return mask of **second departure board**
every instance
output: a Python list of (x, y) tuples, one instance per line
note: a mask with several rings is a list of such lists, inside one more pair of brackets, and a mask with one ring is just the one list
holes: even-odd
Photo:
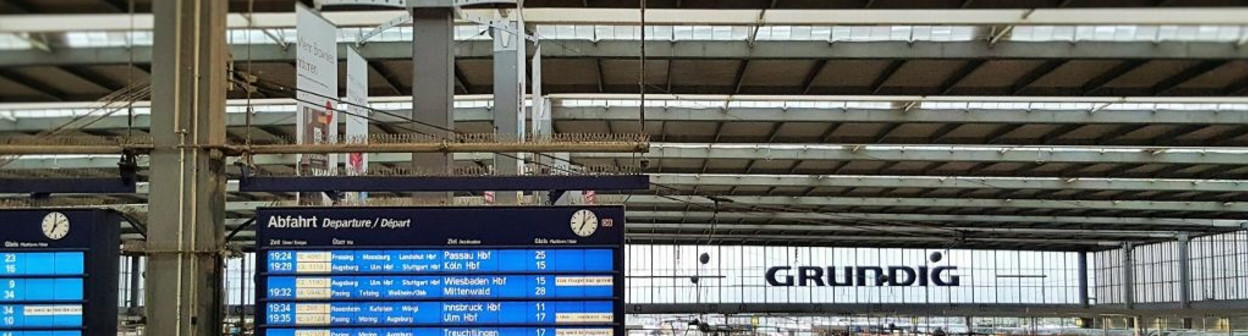
[(119, 230), (121, 218), (117, 213), (105, 210), (70, 209), (40, 210), (2, 210), (0, 213), (0, 260), (0, 336), (112, 336), (117, 334), (117, 309)]
[(289, 336), (417, 336), (623, 336), (623, 254), (624, 210), (620, 207), (585, 207), (443, 207), (264, 208), (257, 211), (257, 245), (258, 249), (257, 302), (260, 335)]

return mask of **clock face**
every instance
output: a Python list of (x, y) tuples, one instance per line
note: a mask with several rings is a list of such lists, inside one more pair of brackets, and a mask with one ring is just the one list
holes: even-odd
[(573, 232), (582, 237), (587, 237), (593, 234), (597, 230), (599, 223), (597, 216), (592, 212), (588, 210), (579, 210), (572, 215), (570, 223)]
[(64, 214), (57, 212), (52, 212), (44, 216), (42, 223), (42, 233), (48, 238), (54, 240), (59, 240), (65, 237), (69, 233), (70, 225), (68, 218)]

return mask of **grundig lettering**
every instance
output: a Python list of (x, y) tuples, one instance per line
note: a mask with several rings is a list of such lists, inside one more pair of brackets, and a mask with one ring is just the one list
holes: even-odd
[[(875, 266), (846, 266), (838, 268), (833, 266), (825, 267), (803, 266), (796, 267), (796, 273), (792, 266), (778, 266), (768, 268), (765, 274), (766, 282), (771, 286), (787, 287), (792, 286), (867, 286), (872, 284), (876, 286), (930, 286), (949, 287), (960, 286), (960, 277), (952, 274), (945, 274), (957, 270), (957, 266), (939, 266), (935, 267), (921, 266), (916, 267), (900, 266), (879, 267)], [(942, 258), (939, 253), (933, 253), (931, 259), (934, 263)], [(868, 281), (869, 275), (874, 281)]]

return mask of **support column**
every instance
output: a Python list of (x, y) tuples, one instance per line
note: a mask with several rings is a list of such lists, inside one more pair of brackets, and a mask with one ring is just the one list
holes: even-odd
[[(525, 41), (521, 35), (492, 27), (493, 34), (493, 52), (494, 132), (500, 141), (523, 141), (524, 130), (525, 68), (526, 58), (524, 45)], [(494, 172), (498, 175), (519, 175), (522, 171), (519, 153), (499, 153), (494, 155)], [(502, 13), (512, 16), (499, 16), (496, 21), (500, 25), (519, 32), (521, 28), (518, 17), (519, 11), (502, 10)], [(500, 194), (496, 199), (496, 204), (507, 205), (519, 204), (522, 193), (508, 191)]]
[[(1179, 285), (1180, 295), (1179, 293), (1180, 308), (1186, 310), (1191, 308), (1191, 289), (1190, 256), (1190, 236), (1186, 233), (1181, 233), (1176, 236), (1177, 240), (1179, 276)], [(1183, 328), (1189, 329), (1192, 328), (1192, 318), (1189, 316), (1181, 316)]]
[(194, 336), (219, 334), (222, 320), (222, 261), (219, 255), (223, 245), (223, 226), (225, 198), (224, 156), (219, 149), (225, 142), (225, 108), (227, 51), (225, 40), (227, 2), (216, 0), (184, 0), (180, 1), (155, 1), (153, 7), (155, 29), (152, 74), (152, 134), (155, 145), (151, 154), (151, 192), (148, 220), (146, 298), (147, 335)]
[[(454, 74), (455, 65), (454, 56), (454, 40), (453, 11), (449, 0), (444, 7), (433, 7), (439, 4), (422, 7), (422, 1), (409, 1), (409, 5), (418, 6), (410, 8), (413, 25), (413, 109), (410, 117), (418, 122), (412, 123), (411, 128), (421, 133), (444, 139), (452, 137), (454, 126), (453, 122)], [(413, 153), (412, 164), (415, 171), (433, 174), (448, 174), (452, 172), (453, 160), (451, 154), (437, 153)], [(419, 193), (414, 196), (419, 199), (432, 200), (445, 204), (451, 204), (453, 193)]]
[(1133, 264), (1134, 260), (1133, 256), (1134, 244), (1128, 242), (1123, 244), (1122, 253), (1122, 277), (1123, 281), (1122, 290), (1123, 302), (1126, 309), (1134, 309), (1135, 301), (1135, 293), (1134, 268)]
[[(1088, 265), (1088, 251), (1080, 251), (1077, 258), (1078, 286), (1078, 301), (1081, 307), (1085, 309), (1090, 308)], [(1079, 320), (1081, 328), (1093, 328), (1094, 320), (1089, 317), (1079, 317)]]
[(139, 311), (140, 287), (140, 282), (143, 278), (141, 270), (141, 257), (137, 255), (128, 255), (129, 262), (130, 276), (128, 285), (130, 289), (127, 308), (128, 308), (128, 314), (133, 315), (140, 313)]
[(1089, 308), (1090, 306), (1088, 275), (1088, 255), (1087, 251), (1079, 251), (1077, 261), (1078, 283), (1078, 295), (1079, 303), (1082, 308)]

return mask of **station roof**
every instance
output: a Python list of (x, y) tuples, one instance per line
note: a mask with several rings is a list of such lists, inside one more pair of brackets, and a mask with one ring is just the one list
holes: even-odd
[[(655, 17), (647, 31), (646, 106), (637, 97), (641, 38), (619, 1), (530, 1), (532, 30), (543, 37), (543, 90), (550, 95), (556, 133), (647, 133), (653, 141), (649, 154), (572, 154), (573, 163), (597, 166), (637, 166), (651, 176), (652, 190), (602, 195), (599, 202), (628, 205), (631, 243), (1093, 250), (1248, 228), (1248, 60), (1248, 13), (1241, 9), (1158, 9), (1126, 7), (1195, 7), (1215, 4), (1207, 1), (898, 1), (650, 1)], [(0, 123), (0, 138), (28, 137), (57, 126), (75, 122), (73, 136), (146, 136), (150, 111), (146, 103), (128, 104), (89, 102), (147, 81), (151, 56), (150, 15), (117, 14), (125, 1), (93, 0), (58, 1), (0, 0)], [(230, 141), (279, 142), (294, 135), (294, 53), (288, 1), (256, 0), (257, 17), (230, 21), (235, 75), (261, 78), (250, 102), (257, 113), (248, 127), (243, 90), (233, 90), (227, 116)], [(412, 79), (410, 29), (395, 28), (358, 47), (370, 64), (371, 107), (383, 111), (370, 126), (374, 134), (404, 134)], [(492, 42), (480, 28), (463, 23), (457, 29), (455, 129), (466, 133), (491, 132)], [(0, 177), (98, 176), (116, 168), (116, 156), (57, 156), (14, 157), (0, 168)], [(239, 193), (233, 180), (228, 213), (230, 229), (241, 225), (255, 207), (289, 201), (289, 193)], [(341, 47), (355, 44), (359, 34), (400, 12), (344, 10), (325, 14), (345, 26)], [(136, 195), (57, 195), (54, 199), (105, 202), (143, 213), (147, 184)], [(257, 156), (259, 167), (276, 173), (291, 173), (295, 160), (289, 156)], [(370, 157), (375, 168), (400, 169), (411, 166), (405, 155), (381, 154)], [(490, 166), (491, 154), (458, 154), (457, 166)], [(480, 204), (481, 195), (461, 194), (458, 203)], [(784, 8), (820, 8), (810, 15)], [(1106, 15), (1107, 11), (1132, 11), (1133, 15)], [(1058, 9), (1054, 7), (1111, 7), (1096, 9)], [(9, 201), (29, 195), (0, 195)]]
[[(647, 6), (653, 8), (748, 8), (752, 9), (773, 8), (807, 9), (824, 8), (1050, 8), (1109, 7), (1179, 7), (1244, 6), (1248, 3), (1240, 0), (1024, 0), (647, 0)], [(68, 13), (127, 12), (131, 4), (127, 0), (6, 0), (0, 3), (0, 13)], [(633, 0), (526, 0), (526, 7), (559, 7), (580, 8), (603, 7), (636, 7), (639, 1)], [(245, 11), (250, 5), (257, 11), (290, 11), (296, 0), (254, 0), (254, 4), (246, 0), (229, 0), (233, 11)], [(136, 7), (141, 11), (150, 11), (151, 0), (134, 0)]]

